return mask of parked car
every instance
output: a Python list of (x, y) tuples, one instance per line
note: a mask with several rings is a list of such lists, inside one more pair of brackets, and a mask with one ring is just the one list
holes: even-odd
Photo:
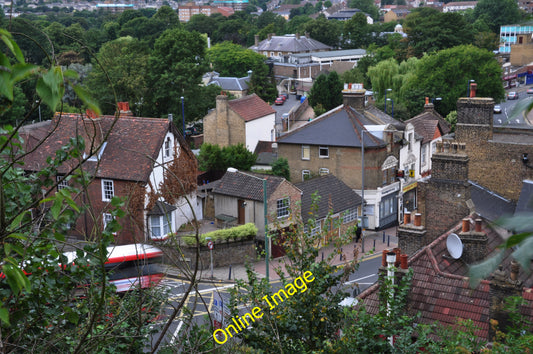
[(514, 100), (519, 98), (519, 94), (516, 92), (512, 91), (507, 94), (507, 99), (510, 100)]
[(282, 97), (277, 97), (274, 103), (276, 104), (274, 105), (283, 105), (285, 101)]
[(533, 88), (528, 88), (526, 92), (528, 93), (526, 94), (533, 94)]
[(287, 93), (283, 93), (279, 96), (282, 97), (285, 99), (283, 100), (287, 100), (289, 98), (289, 94)]
[(499, 105), (495, 105), (493, 111), (496, 114), (500, 114), (502, 113), (501, 106)]

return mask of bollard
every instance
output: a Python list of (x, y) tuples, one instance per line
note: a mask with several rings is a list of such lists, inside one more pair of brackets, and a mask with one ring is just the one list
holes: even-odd
[(383, 231), (383, 239), (382, 243), (385, 243), (385, 231)]
[(388, 235), (387, 238), (387, 247), (390, 247), (390, 235)]
[(374, 250), (376, 246), (375, 243), (376, 245), (376, 241), (374, 238), (373, 243), (373, 248)]
[(341, 247), (340, 252), (340, 261), (344, 260), (343, 259), (343, 250)]
[(232, 280), (231, 279), (232, 266), (230, 264), (229, 269), (229, 275), (228, 280)]
[(322, 261), (324, 261), (324, 253), (322, 250)]
[(361, 240), (361, 251), (364, 255), (365, 252), (365, 250), (364, 243), (365, 240), (364, 236)]

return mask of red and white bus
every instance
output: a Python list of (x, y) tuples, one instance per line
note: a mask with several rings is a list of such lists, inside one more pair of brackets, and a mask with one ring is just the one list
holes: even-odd
[[(116, 292), (121, 293), (140, 288), (148, 288), (156, 285), (161, 281), (164, 276), (162, 261), (163, 252), (158, 248), (150, 245), (142, 244), (130, 244), (128, 245), (112, 246), (107, 248), (108, 258), (104, 265), (110, 282), (116, 286)], [(69, 263), (74, 263), (77, 256), (76, 251), (63, 253), (67, 258)]]

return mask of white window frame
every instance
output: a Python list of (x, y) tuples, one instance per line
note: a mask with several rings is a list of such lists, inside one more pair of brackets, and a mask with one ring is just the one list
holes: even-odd
[[(319, 158), (329, 158), (329, 147), (319, 146)], [(326, 154), (327, 155), (323, 155), (322, 153), (322, 150), (325, 150)]]
[(343, 222), (344, 224), (357, 220), (357, 208), (354, 207), (354, 208), (347, 209), (343, 214)]
[[(69, 187), (69, 183), (67, 179), (62, 176), (56, 176), (57, 186), (57, 190), (59, 191), (65, 188)], [(59, 181), (63, 178), (65, 178), (61, 181)]]
[[(102, 200), (105, 201), (110, 201), (115, 194), (114, 191), (114, 184), (113, 180), (102, 179), (101, 185), (102, 193)], [(110, 195), (111, 197), (108, 196)]]
[(328, 175), (330, 172), (328, 168), (319, 168), (319, 176), (321, 176)]
[[(302, 149), (301, 158), (303, 160), (310, 160), (310, 146), (308, 145), (302, 145), (301, 148)], [(307, 155), (306, 153), (307, 151)]]
[[(166, 238), (168, 234), (172, 232), (172, 213), (162, 215), (151, 215), (149, 219), (150, 235), (150, 239), (162, 239)], [(159, 235), (157, 235), (153, 232), (155, 226), (159, 229)], [(158, 224), (156, 225), (153, 224), (157, 221)]]
[(311, 178), (311, 174), (310, 170), (302, 170), (302, 181), (305, 181), (306, 179), (306, 175), (308, 180), (309, 179)]
[(289, 196), (284, 198), (278, 199), (276, 202), (276, 209), (277, 217), (278, 219), (287, 218), (290, 214), (290, 200)]
[[(103, 229), (104, 231), (107, 227), (107, 225), (115, 218), (109, 213), (103, 213), (102, 219), (103, 223)], [(116, 235), (116, 233), (113, 233), (113, 235)]]
[(424, 166), (426, 165), (427, 155), (427, 146), (425, 145), (424, 144), (421, 148), (421, 165)]

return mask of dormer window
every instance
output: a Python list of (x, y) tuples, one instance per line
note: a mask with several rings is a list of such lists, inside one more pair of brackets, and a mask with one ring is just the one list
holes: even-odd
[[(103, 142), (99, 150), (96, 154), (91, 155), (88, 159), (88, 161), (98, 161), (100, 160), (107, 145), (107, 142)], [(85, 156), (84, 157), (85, 159)]]

